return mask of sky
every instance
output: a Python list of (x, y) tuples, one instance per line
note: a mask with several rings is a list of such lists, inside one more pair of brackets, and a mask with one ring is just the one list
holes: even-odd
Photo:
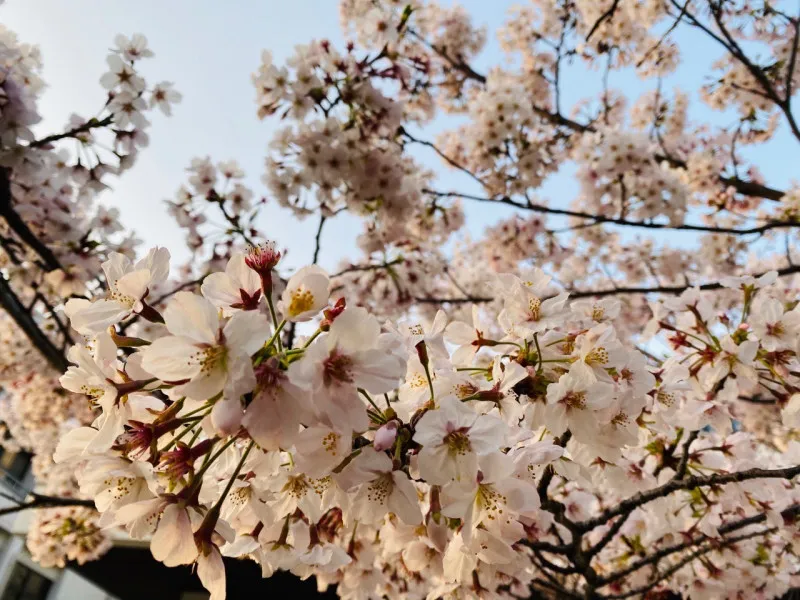
[[(43, 76), (48, 85), (38, 106), (43, 119), (35, 131), (40, 136), (62, 130), (71, 113), (93, 116), (101, 106), (105, 96), (98, 80), (105, 71), (107, 54), (117, 33), (146, 35), (156, 56), (142, 63), (141, 70), (149, 84), (171, 80), (184, 97), (170, 118), (151, 111), (150, 145), (139, 154), (137, 165), (114, 182), (113, 189), (101, 195), (101, 202), (120, 209), (124, 222), (144, 240), (143, 249), (156, 245), (167, 246), (178, 260), (188, 257), (181, 231), (166, 213), (164, 204), (188, 178), (185, 170), (194, 156), (209, 156), (215, 161), (236, 159), (247, 173), (246, 182), (259, 198), (267, 192), (261, 180), (267, 145), (279, 123), (278, 119), (258, 120), (251, 75), (259, 67), (262, 50), (269, 49), (279, 64), (292, 54), (294, 46), (325, 37), (343, 47), (336, 0), (241, 0), (224, 3), (208, 0), (139, 0), (135, 2), (88, 0), (7, 0), (0, 10), (0, 21), (18, 34), (22, 41), (40, 45), (44, 62)], [(311, 261), (317, 217), (300, 222), (273, 202), (263, 213), (258, 224), (263, 234), (289, 249), (288, 265), (296, 267)], [(710, 61), (720, 55), (718, 49), (691, 31), (678, 38), (688, 59), (679, 76), (666, 80), (665, 89), (678, 85), (696, 97)], [(481, 72), (504, 60), (493, 35), (505, 18), (505, 9), (516, 3), (497, 0), (467, 0), (461, 2), (489, 32), (489, 44), (475, 64)], [(342, 214), (325, 227), (321, 265), (334, 269), (342, 257), (357, 257), (355, 239), (362, 228), (357, 220)], [(759, 164), (772, 186), (786, 187), (794, 170), (796, 149), (785, 130), (765, 148), (760, 148)], [(562, 99), (567, 107), (580, 98), (600, 90), (600, 74), (579, 65), (565, 70)], [(578, 190), (572, 169), (565, 169), (547, 182), (537, 195), (555, 206), (567, 206)], [(476, 237), (486, 225), (511, 214), (507, 206), (469, 205), (467, 215), (468, 232)], [(441, 174), (438, 188), (477, 192), (468, 179), (445, 169), (428, 150), (414, 150), (426, 166), (436, 166)], [(655, 81), (642, 82), (632, 73), (613, 73), (610, 86), (634, 96), (654, 87)], [(427, 139), (454, 121), (442, 118), (424, 133)], [(712, 114), (693, 102), (695, 116), (705, 117)], [(732, 115), (713, 115), (717, 122), (732, 122)]]

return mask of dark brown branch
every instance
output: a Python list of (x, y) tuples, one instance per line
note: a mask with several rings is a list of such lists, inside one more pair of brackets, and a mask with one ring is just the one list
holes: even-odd
[[(606, 585), (614, 582), (650, 564), (654, 564), (667, 557), (700, 544), (716, 542), (703, 534), (688, 541), (679, 542), (665, 547), (632, 563), (626, 567), (603, 578), (601, 585)], [(758, 524), (766, 520), (766, 513), (756, 515), (723, 525), (718, 528), (720, 535), (724, 535), (751, 525)], [(794, 519), (800, 510), (800, 505), (794, 505), (781, 512), (785, 519)], [(776, 528), (771, 528), (754, 533), (744, 534), (748, 536), (765, 535), (777, 530)], [(722, 543), (729, 544), (742, 539), (734, 537), (722, 541)]]
[(606, 10), (595, 22), (588, 33), (585, 39), (588, 44), (591, 38), (606, 19), (611, 19), (616, 11), (619, 4), (619, 0), (613, 0), (613, 1), (609, 9)]
[(59, 269), (61, 265), (53, 252), (33, 233), (25, 222), (15, 210), (13, 205), (10, 185), (10, 176), (8, 168), (0, 168), (0, 213), (6, 220), (10, 229), (29, 247), (41, 258), (43, 267), (48, 271)]
[(679, 570), (696, 559), (714, 550), (729, 546), (741, 541), (769, 534), (775, 531), (775, 527), (770, 529), (744, 534), (730, 538), (718, 543), (710, 543), (689, 554), (667, 570), (659, 574), (647, 585), (636, 588), (624, 593), (605, 596), (602, 597), (609, 599), (622, 599), (645, 594), (667, 579)]
[(427, 41), (412, 29), (408, 28), (407, 30), (410, 35), (444, 59), (455, 69), (463, 74), (468, 78), (481, 83), (486, 83), (486, 77), (474, 70), (471, 66), (464, 62), (451, 57), (444, 48), (439, 47)]
[(66, 371), (68, 363), (64, 355), (53, 343), (42, 330), (15, 293), (6, 279), (0, 275), (0, 305), (22, 330), (31, 342), (55, 369), (59, 372)]
[(573, 566), (565, 567), (553, 563), (543, 556), (539, 550), (534, 548), (533, 551), (536, 556), (543, 567), (557, 573), (567, 575), (578, 573), (578, 569)]
[(11, 514), (25, 510), (61, 507), (66, 507), (79, 506), (83, 507), (94, 508), (96, 503), (92, 500), (64, 497), (56, 497), (32, 493), (28, 495), (31, 499), (18, 505), (0, 509), (0, 516)]
[[(723, 2), (708, 0), (709, 11), (722, 37), (716, 34), (691, 13), (686, 14), (693, 26), (701, 30), (724, 47), (730, 54), (742, 64), (761, 87), (765, 97), (774, 103), (783, 113), (794, 136), (800, 141), (800, 129), (791, 110), (789, 98), (781, 98), (772, 83), (765, 74), (763, 69), (759, 67), (750, 60), (728, 30), (723, 19)], [(676, 0), (670, 0), (673, 5), (677, 7)]]
[(794, 73), (800, 41), (800, 19), (792, 19), (791, 22), (794, 28), (792, 47), (785, 80), (785, 101), (788, 107), (790, 105), (791, 101)]
[(572, 592), (571, 592), (560, 586), (542, 579), (535, 579), (532, 581), (532, 585), (538, 585), (543, 587), (549, 590), (560, 594), (559, 598), (573, 598), (577, 600), (581, 600), (582, 597)]
[(398, 134), (405, 136), (408, 141), (422, 145), (431, 148), (435, 153), (452, 167), (466, 174), (483, 186), (484, 182), (470, 170), (463, 166), (447, 155), (432, 142), (425, 140), (419, 139), (408, 133), (402, 126), (398, 131)]
[(677, 28), (683, 18), (691, 0), (686, 0), (677, 18), (670, 27), (660, 38), (657, 43), (648, 50), (636, 64), (637, 68), (641, 67), (650, 55), (658, 49), (672, 32)]
[(113, 123), (113, 115), (108, 115), (105, 119), (99, 120), (92, 118), (84, 124), (62, 133), (50, 135), (30, 143), (28, 147), (40, 147), (62, 139), (75, 138), (81, 134), (89, 131), (95, 128), (104, 127)]
[(646, 221), (633, 221), (623, 218), (617, 218), (571, 210), (554, 208), (537, 204), (517, 202), (507, 196), (502, 196), (493, 198), (453, 192), (441, 192), (436, 190), (424, 189), (425, 193), (438, 197), (450, 197), (490, 203), (501, 203), (520, 209), (545, 214), (549, 214), (579, 218), (590, 220), (596, 223), (605, 223), (623, 226), (651, 229), (682, 230), (735, 235), (746, 235), (761, 234), (772, 229), (800, 227), (800, 223), (792, 221), (773, 221), (757, 227), (747, 228), (733, 228), (686, 224), (676, 225)]
[(683, 453), (674, 476), (674, 480), (681, 480), (686, 475), (689, 459), (691, 455), (690, 448), (692, 444), (697, 438), (699, 434), (699, 430), (694, 430), (688, 436), (683, 449)]
[(424, 304), (457, 304), (480, 303), (492, 302), (495, 298), (476, 296), (470, 296), (468, 297), (463, 297), (459, 298), (447, 297), (440, 298), (436, 297), (415, 297), (413, 301)]
[[(735, 177), (726, 177), (720, 174), (719, 179), (721, 183), (734, 187), (741, 194), (752, 197), (757, 197), (775, 201), (779, 201), (786, 193), (754, 182), (741, 180)], [(533, 110), (544, 119), (554, 124), (559, 125), (580, 133), (595, 132), (596, 128), (589, 124), (584, 124), (564, 116), (559, 112), (552, 112), (548, 110), (534, 105)], [(473, 69), (470, 65), (452, 58), (443, 50), (429, 43), (413, 31), (409, 30), (410, 34), (450, 63), (456, 69), (463, 73), (469, 78), (481, 83), (486, 83), (486, 77)], [(669, 159), (658, 155), (654, 157), (657, 161), (667, 160), (673, 166), (687, 168), (686, 162), (678, 159)], [(673, 5), (681, 10), (681, 15), (687, 14), (685, 9), (689, 2), (682, 6), (673, 0), (671, 0)], [(714, 36), (718, 41), (722, 41), (718, 36)]]
[(405, 261), (401, 256), (390, 261), (378, 264), (354, 265), (347, 267), (336, 273), (331, 275), (331, 279), (337, 277), (350, 273), (357, 272), (362, 272), (385, 269), (391, 268), (392, 266), (403, 263)]
[[(679, 294), (688, 289), (695, 287), (704, 291), (720, 289), (724, 287), (718, 282), (695, 285), (687, 285), (644, 287), (618, 287), (600, 290), (568, 290), (570, 299), (595, 298), (619, 295), (661, 293)], [(455, 304), (484, 303), (491, 302), (495, 298), (482, 296), (454, 297), (438, 297), (425, 296), (413, 298), (416, 302), (424, 304)], [(794, 265), (776, 270), (779, 277), (800, 273), (800, 265)], [(751, 275), (756, 278), (763, 276), (764, 272)]]
[(604, 548), (614, 539), (631, 514), (632, 514), (632, 510), (621, 515), (609, 528), (600, 540), (585, 552), (587, 556), (592, 557), (599, 553)]
[(664, 497), (678, 490), (689, 490), (702, 487), (717, 486), (757, 479), (775, 478), (786, 479), (791, 479), (800, 474), (800, 465), (781, 469), (765, 469), (755, 468), (738, 472), (700, 476), (691, 476), (681, 480), (673, 479), (662, 485), (647, 491), (638, 493), (601, 512), (598, 516), (576, 523), (577, 527), (580, 531), (589, 531), (607, 522), (612, 518), (642, 506), (658, 498)]
[(321, 250), (321, 239), (323, 228), (327, 218), (324, 214), (321, 214), (317, 231), (315, 237), (315, 247), (313, 255), (312, 264), (318, 264), (319, 255)]
[[(660, 293), (679, 294), (690, 288), (695, 287), (701, 290), (717, 290), (723, 287), (719, 282), (702, 284), (697, 286), (688, 285), (645, 287), (621, 287), (617, 288), (591, 291), (590, 290), (582, 291), (570, 291), (570, 298), (603, 297), (628, 294), (639, 294)], [(776, 270), (779, 276), (785, 276), (800, 273), (800, 266), (791, 266)], [(765, 273), (752, 274), (756, 279)]]

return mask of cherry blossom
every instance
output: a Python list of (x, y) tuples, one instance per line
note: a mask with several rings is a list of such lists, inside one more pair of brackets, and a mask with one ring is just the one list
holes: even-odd
[[(279, 125), (265, 150), (262, 186), (252, 185), (234, 157), (195, 157), (166, 209), (183, 233), (190, 260), (171, 269), (165, 247), (143, 252), (107, 191), (147, 147), (150, 122), (172, 113), (181, 95), (170, 81), (150, 85), (146, 67), (153, 54), (143, 34), (117, 35), (100, 78), (96, 116), (71, 115), (62, 131), (40, 131), (41, 61), (38, 50), (0, 27), (0, 239), (0, 322), (3, 446), (33, 452), (37, 489), (18, 509), (39, 508), (27, 540), (33, 557), (50, 567), (97, 558), (108, 549), (110, 531), (147, 541), (154, 557), (169, 566), (192, 565), (214, 600), (225, 598), (224, 556), (255, 560), (267, 578), (282, 569), (353, 598), (492, 597), (648, 597), (672, 593), (699, 598), (777, 597), (797, 583), (799, 445), (795, 439), (798, 422), (798, 187), (768, 181), (760, 148), (800, 138), (792, 101), (800, 83), (796, 17), (770, 4), (534, 0), (511, 10), (495, 36), (502, 59), (486, 64), (490, 34), (461, 7), (426, 1), (341, 0), (339, 13), (348, 44), (311, 39), (280, 60), (265, 50), (253, 79), (256, 116)], [(313, 262), (294, 271), (268, 236), (272, 207), (315, 222), (316, 237), (296, 243)], [(340, 256), (322, 247), (323, 234), (344, 211), (357, 256)], [(691, 53), (683, 36), (698, 35), (719, 52), (705, 61)], [(687, 62), (706, 76), (698, 95), (681, 87)], [(556, 177), (566, 172), (575, 182), (553, 198)], [(638, 84), (615, 90), (621, 75), (636, 72)], [(563, 93), (576, 68), (585, 86)]]

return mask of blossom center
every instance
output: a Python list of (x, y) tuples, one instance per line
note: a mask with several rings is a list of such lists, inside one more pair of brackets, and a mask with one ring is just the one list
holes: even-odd
[(289, 315), (293, 317), (308, 311), (312, 309), (314, 305), (314, 297), (310, 290), (301, 288), (294, 291), (291, 298), (288, 309)]
[(676, 397), (674, 393), (662, 391), (658, 391), (657, 396), (658, 401), (665, 406), (669, 407), (673, 405), (675, 401)]
[(590, 365), (603, 365), (607, 363), (609, 359), (609, 355), (607, 350), (603, 347), (597, 347), (592, 350), (587, 354), (585, 358), (585, 362)]
[(408, 383), (411, 388), (419, 388), (427, 386), (427, 382), (425, 378), (419, 373), (415, 373), (409, 378)]
[(774, 323), (767, 323), (766, 327), (767, 334), (773, 337), (781, 337), (784, 333), (784, 328), (782, 322), (778, 322)]
[(456, 455), (464, 455), (471, 451), (471, 442), (466, 432), (462, 429), (457, 429), (450, 432), (444, 437), (444, 443), (448, 448), (451, 454)]
[(423, 327), (419, 324), (415, 324), (415, 325), (410, 326), (409, 325), (408, 330), (411, 335), (418, 336), (424, 335), (424, 331)]
[(479, 391), (478, 387), (471, 383), (464, 383), (454, 386), (454, 390), (458, 398), (463, 400), (464, 399), (474, 395)]
[(337, 446), (340, 436), (334, 432), (329, 432), (322, 440), (322, 446), (326, 452), (334, 456), (337, 454)]
[(116, 281), (111, 285), (109, 287), (110, 291), (109, 296), (110, 299), (118, 302), (128, 308), (132, 309), (135, 304), (137, 300), (133, 297), (128, 295), (122, 294), (117, 288)]
[(302, 499), (307, 494), (308, 486), (304, 473), (296, 476), (289, 476), (285, 485), (284, 486), (282, 491), (288, 494), (298, 500)]
[(586, 392), (580, 392), (570, 391), (562, 398), (561, 402), (569, 409), (583, 410), (586, 406)]
[(529, 300), (528, 304), (529, 316), (529, 320), (534, 321), (539, 321), (541, 317), (541, 308), (542, 302), (538, 297), (534, 297)]
[(374, 502), (381, 505), (385, 503), (391, 492), (392, 485), (391, 475), (388, 474), (384, 474), (379, 477), (368, 484), (367, 491), (367, 498), (370, 502)]
[(93, 387), (85, 384), (81, 386), (81, 392), (86, 395), (93, 399), (97, 399), (103, 396), (105, 392), (102, 387)]
[(191, 364), (199, 364), (201, 374), (208, 374), (220, 366), (224, 366), (227, 356), (227, 349), (221, 345), (207, 347), (191, 355), (189, 362)]
[(136, 479), (132, 477), (123, 477), (111, 477), (104, 481), (104, 485), (109, 489), (114, 500), (119, 500), (130, 494), (132, 486), (136, 483)]
[(620, 412), (612, 419), (611, 423), (619, 427), (628, 425), (630, 423), (630, 419), (628, 415), (624, 412)]
[(323, 363), (323, 381), (326, 386), (330, 386), (335, 383), (353, 383), (353, 377), (351, 370), (353, 362), (351, 358), (345, 355), (339, 354), (335, 350)]
[(481, 484), (479, 487), (476, 499), (479, 507), (486, 513), (486, 517), (490, 520), (494, 520), (503, 513), (503, 504), (507, 501), (506, 497), (495, 490), (494, 486)]

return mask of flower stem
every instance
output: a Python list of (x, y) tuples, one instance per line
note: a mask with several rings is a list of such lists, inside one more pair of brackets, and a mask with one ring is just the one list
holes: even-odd
[(374, 408), (379, 415), (383, 415), (381, 410), (370, 396), (365, 389), (361, 388), (358, 388), (359, 393), (361, 393)]
[[(283, 319), (276, 327), (275, 331), (271, 338), (267, 342), (264, 347), (269, 348), (273, 343), (278, 342), (278, 346), (280, 347), (280, 341), (279, 336), (281, 331), (287, 322)], [(270, 305), (273, 321), (274, 322), (276, 317), (270, 303)]]
[(212, 510), (219, 509), (230, 491), (242, 468), (249, 454), (255, 443), (252, 439), (247, 446), (242, 456), (226, 486), (220, 497)]
[(428, 363), (426, 361), (423, 365), (427, 380), (430, 393), (430, 398), (431, 402), (435, 402), (435, 396), (433, 384), (431, 375)]
[(282, 343), (279, 334), (280, 330), (276, 312), (274, 306), (271, 296), (271, 294), (267, 294), (267, 301), (273, 324), (276, 329), (275, 337), (275, 341), (279, 352), (282, 351)]
[(194, 479), (199, 482), (204, 474), (208, 469), (219, 457), (226, 450), (232, 445), (236, 442), (237, 437), (233, 437), (227, 441), (217, 452), (212, 455), (209, 454), (210, 458), (204, 463), (199, 471), (195, 475)]

